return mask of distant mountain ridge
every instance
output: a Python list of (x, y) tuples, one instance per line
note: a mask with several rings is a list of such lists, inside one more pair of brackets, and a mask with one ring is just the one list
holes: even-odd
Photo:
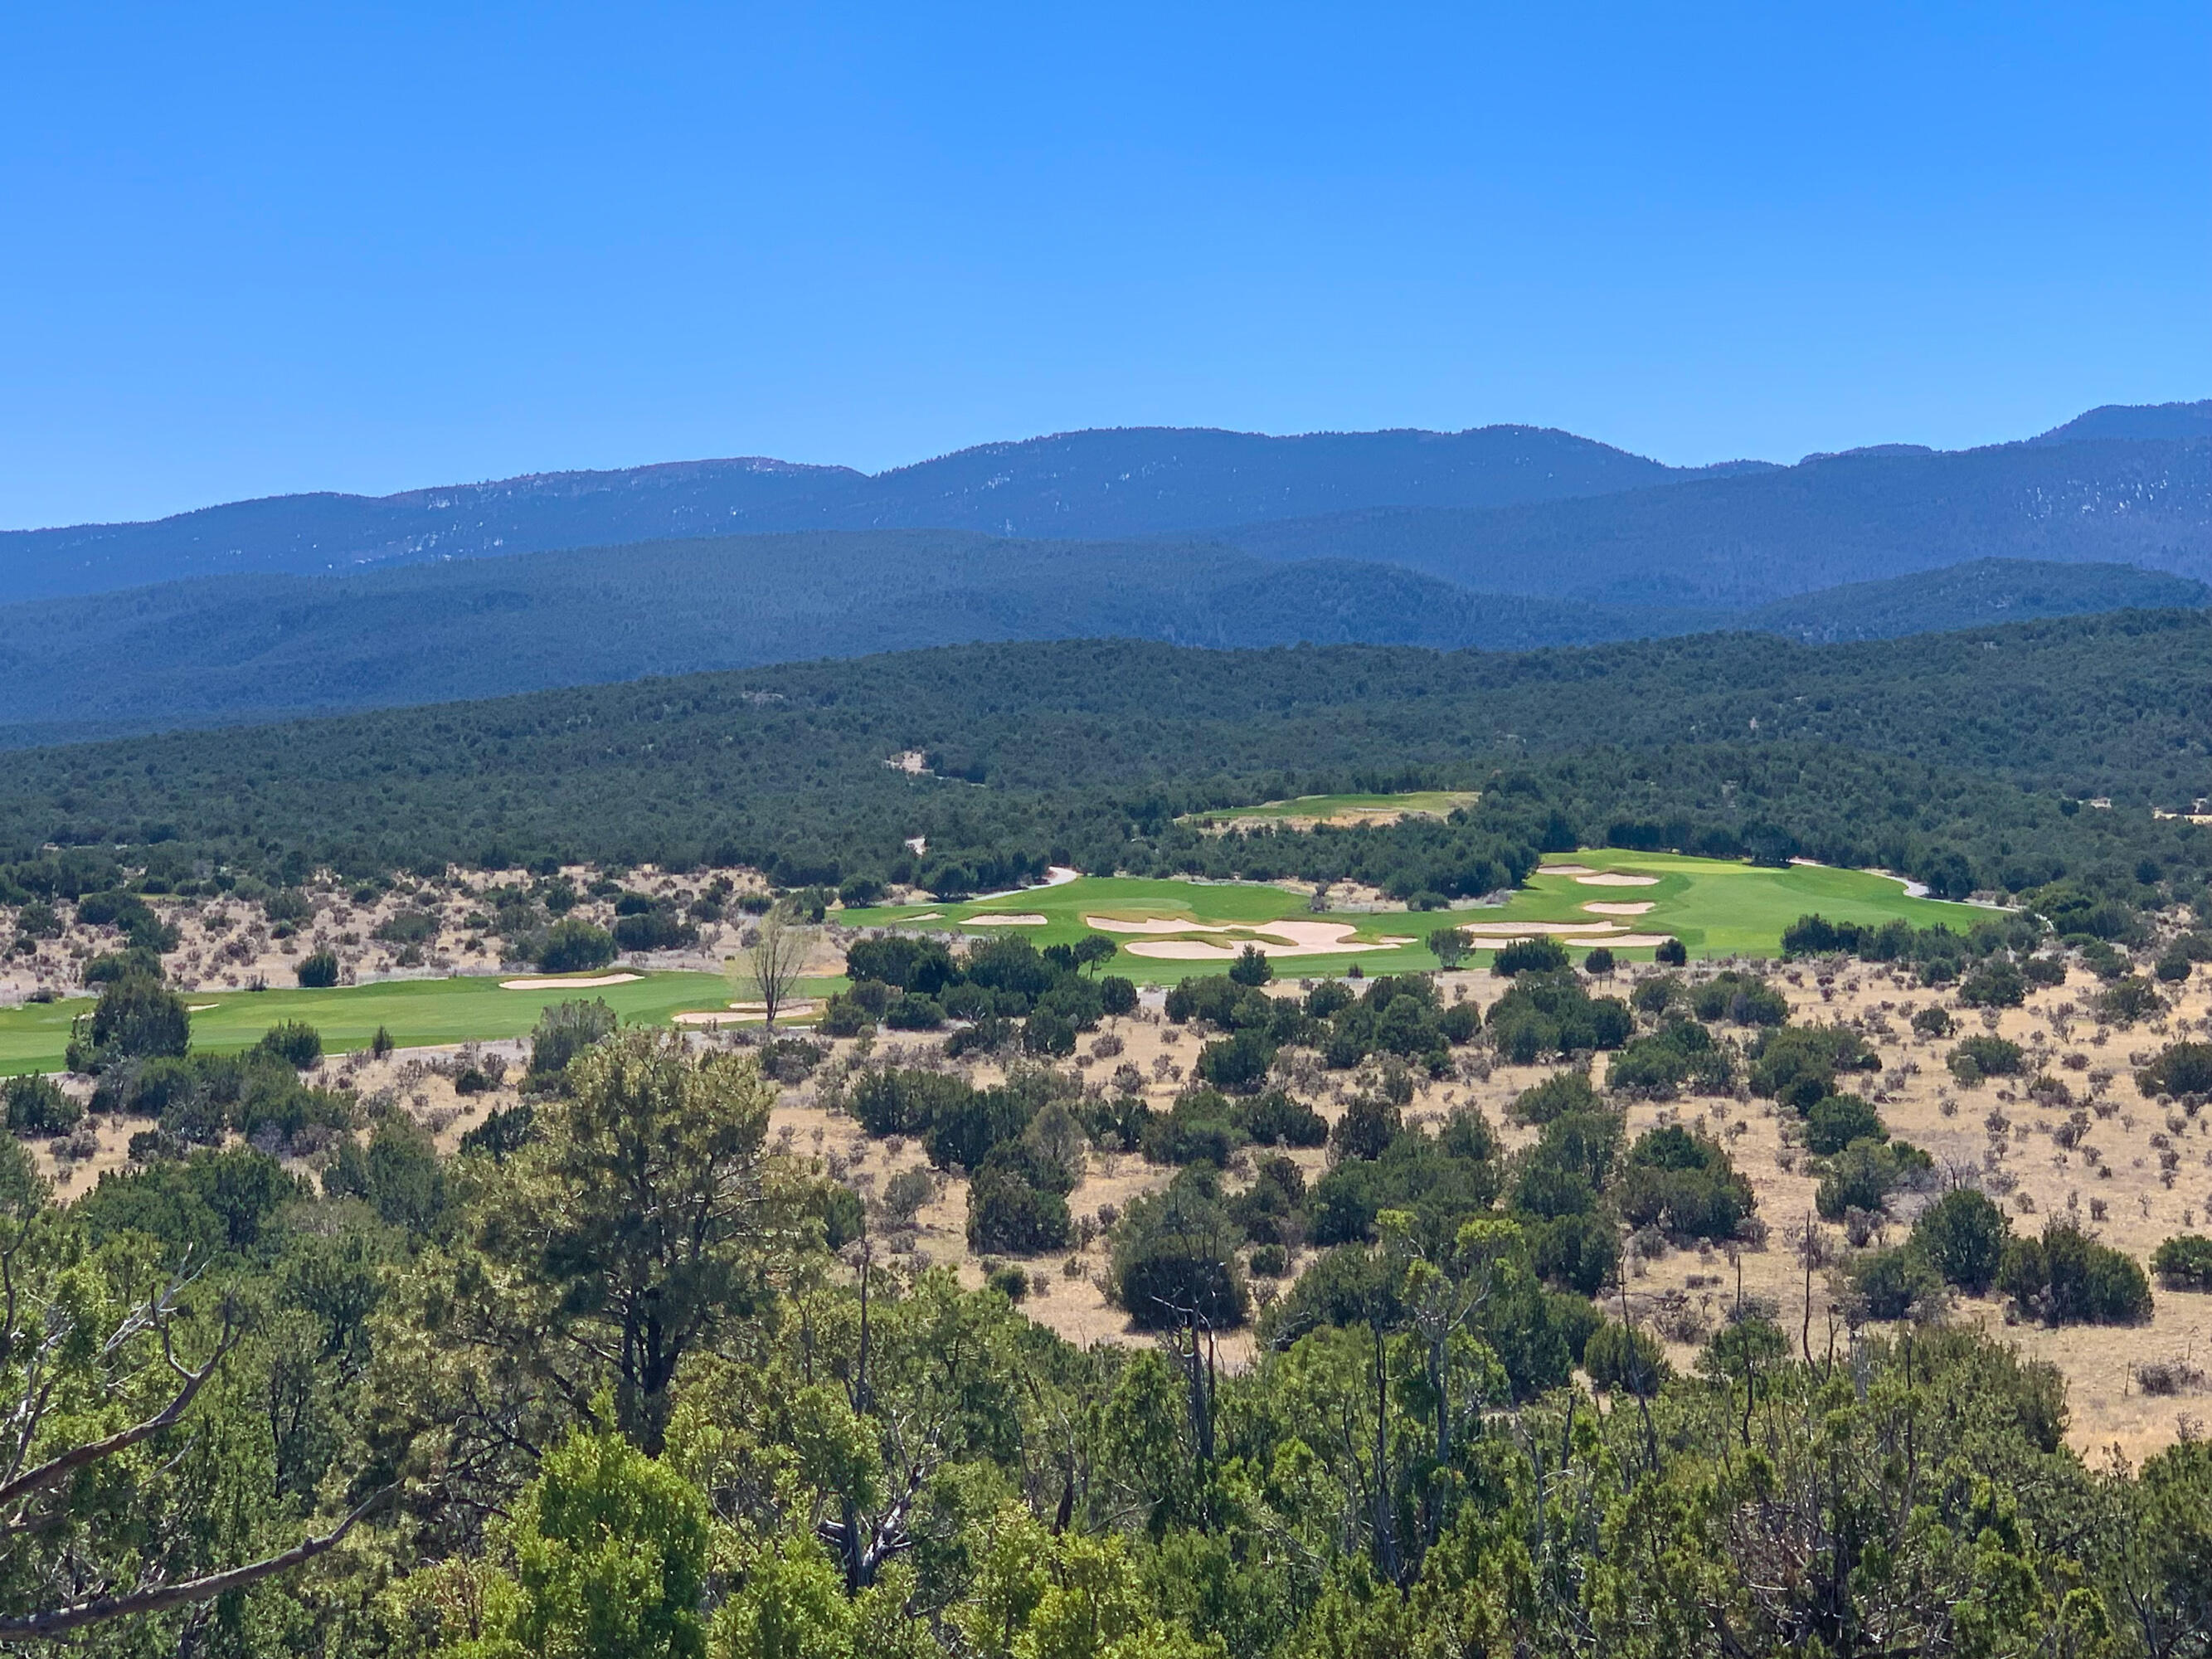
[(1000, 536), (1092, 540), (1196, 532), (1261, 518), (1305, 516), (1382, 503), (1480, 507), (1613, 491), (1710, 475), (1706, 469), (1676, 469), (1562, 431), (1504, 425), (1453, 434), (1403, 431), (1275, 437), (1204, 429), (1130, 428), (1079, 432), (973, 448), (877, 475), (755, 458), (675, 463), (614, 471), (551, 473), (372, 498), (331, 494), (283, 496), (210, 507), (153, 522), (0, 532), (0, 578), (18, 599), (94, 592), (193, 576), (256, 573), (320, 574), (372, 565), (719, 534), (895, 528), (968, 530)]
[(386, 565), (720, 535), (837, 530), (946, 529), (1019, 539), (1226, 538), (1268, 557), (1404, 562), (1480, 589), (1611, 603), (1734, 606), (1984, 556), (2126, 562), (2199, 574), (2211, 548), (2203, 472), (2212, 422), (2210, 402), (2141, 408), (2105, 406), (2027, 441), (1958, 453), (1881, 444), (1783, 467), (1756, 460), (1677, 468), (1558, 429), (1501, 424), (1449, 434), (1408, 429), (1279, 437), (1205, 428), (1099, 428), (975, 447), (878, 474), (757, 457), (659, 464), (618, 471), (553, 472), (366, 497), (324, 492), (224, 504), (152, 522), (0, 532), (0, 590), (18, 599), (106, 592), (203, 575), (326, 574)]
[(1356, 559), (1402, 564), (1474, 588), (1606, 604), (1742, 608), (1843, 584), (1886, 579), (1989, 557), (2068, 562), (2127, 563), (2200, 579), (2212, 576), (2212, 439), (2142, 441), (2081, 440), (2049, 446), (2016, 444), (1965, 452), (1863, 453), (1814, 458), (1789, 469), (1582, 498), (1484, 509), (1378, 507), (1311, 520), (1261, 521), (1218, 532), (1222, 539), (1266, 557)]

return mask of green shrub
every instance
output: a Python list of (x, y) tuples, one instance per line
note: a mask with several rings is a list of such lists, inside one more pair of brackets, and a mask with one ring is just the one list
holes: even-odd
[(970, 1249), (977, 1252), (1029, 1255), (1066, 1248), (1070, 1234), (1070, 1219), (1060, 1171), (1018, 1140), (994, 1146), (972, 1176), (969, 1192), (966, 1235)]
[(1969, 1007), (2018, 1007), (2026, 1000), (2027, 983), (2020, 970), (2008, 960), (1994, 957), (1974, 969), (1960, 983), (1958, 993), (1960, 1002)]
[(1566, 970), (1571, 963), (1567, 951), (1555, 936), (1541, 934), (1529, 938), (1509, 941), (1496, 951), (1492, 963), (1492, 973), (1498, 977), (1511, 978), (1526, 972), (1556, 973)]
[(1948, 1067), (1957, 1079), (1969, 1087), (1989, 1077), (2020, 1075), (2024, 1065), (2024, 1052), (2018, 1044), (1990, 1034), (1978, 1034), (1964, 1039), (1946, 1060)]
[(589, 1000), (570, 1000), (543, 1008), (532, 1033), (528, 1072), (535, 1079), (561, 1075), (577, 1054), (613, 1033), (618, 1023), (614, 1011), (602, 998)]
[(2114, 980), (2095, 1000), (2094, 1006), (2099, 1017), (2118, 1025), (2126, 1026), (2160, 1012), (2165, 1005), (2149, 981), (2139, 975), (2127, 974)]
[(1271, 960), (1255, 944), (1248, 943), (1243, 948), (1228, 969), (1228, 976), (1233, 982), (1242, 986), (1255, 988), (1267, 984), (1274, 977)]
[(1911, 1244), (1946, 1282), (1973, 1296), (1984, 1295), (1996, 1280), (2011, 1235), (2009, 1222), (2000, 1207), (1983, 1193), (1970, 1188), (1956, 1188), (1923, 1212), (1915, 1222)]
[(1109, 1277), (1116, 1302), (1140, 1329), (1170, 1328), (1182, 1324), (1193, 1314), (1217, 1329), (1240, 1328), (1249, 1317), (1249, 1292), (1235, 1256), (1238, 1231), (1218, 1196), (1218, 1178), (1209, 1166), (1199, 1165), (1179, 1175), (1164, 1192), (1133, 1200), (1115, 1226)]
[(1648, 1398), (1656, 1395), (1671, 1373), (1658, 1340), (1648, 1333), (1615, 1322), (1607, 1322), (1590, 1333), (1582, 1349), (1582, 1365), (1596, 1388), (1605, 1391)]
[(33, 1073), (9, 1078), (5, 1089), (6, 1127), (15, 1135), (51, 1138), (73, 1130), (84, 1116), (84, 1106), (45, 1076)]
[(1664, 966), (1686, 966), (1688, 959), (1686, 947), (1680, 939), (1670, 938), (1655, 949), (1655, 962)]
[(1277, 1052), (1275, 1044), (1263, 1032), (1246, 1029), (1206, 1044), (1197, 1057), (1196, 1075), (1218, 1088), (1233, 1093), (1252, 1093), (1264, 1086)]
[(1252, 1273), (1261, 1278), (1278, 1279), (1286, 1274), (1290, 1265), (1288, 1249), (1281, 1244), (1269, 1243), (1255, 1247), (1249, 1255), (1249, 1269)]
[(1752, 1063), (1748, 1081), (1753, 1094), (1775, 1099), (1803, 1113), (1835, 1091), (1834, 1083), (1839, 1073), (1879, 1070), (1880, 1060), (1857, 1033), (1844, 1026), (1785, 1026), (1762, 1030), (1750, 1051)]
[(1616, 964), (1614, 955), (1609, 947), (1597, 946), (1586, 954), (1583, 966), (1585, 973), (1595, 977), (1608, 977), (1615, 971)]
[(1003, 1295), (1012, 1303), (1018, 1306), (1026, 1299), (1030, 1290), (1029, 1276), (1025, 1269), (1015, 1265), (1006, 1265), (994, 1268), (987, 1274), (986, 1282), (988, 1288)]
[(1148, 1163), (1179, 1165), (1204, 1162), (1224, 1170), (1235, 1151), (1245, 1142), (1246, 1135), (1231, 1101), (1212, 1087), (1187, 1091), (1168, 1112), (1152, 1114), (1141, 1132), (1141, 1152)]
[[(2163, 1241), (2153, 1256), (2152, 1266), (2164, 1287), (2173, 1290), (2212, 1291), (2212, 1238), (2201, 1235), (2178, 1235)], [(10, 1106), (11, 1127), (13, 1120), (12, 1096)]]
[(1804, 1141), (1808, 1151), (1820, 1157), (1832, 1156), (1841, 1152), (1853, 1141), (1863, 1139), (1887, 1140), (1888, 1133), (1875, 1109), (1857, 1095), (1844, 1094), (1825, 1097), (1807, 1113)]
[(1235, 1110), (1245, 1134), (1255, 1145), (1298, 1147), (1319, 1146), (1327, 1141), (1328, 1128), (1327, 1121), (1313, 1109), (1278, 1088), (1241, 1103)]
[(889, 1029), (899, 1030), (932, 1030), (941, 1029), (945, 1023), (945, 1012), (934, 999), (922, 994), (902, 992), (889, 999), (883, 1011), (883, 1024)]
[(190, 1044), (190, 1014), (181, 999), (149, 975), (131, 975), (106, 985), (95, 1006), (89, 1026), (89, 1051), (72, 1042), (71, 1070), (92, 1071), (121, 1060), (184, 1055)]
[(297, 968), (297, 982), (301, 988), (324, 989), (334, 988), (339, 983), (341, 965), (336, 954), (327, 948), (315, 951), (302, 958)]
[(1751, 1187), (1717, 1142), (1674, 1125), (1648, 1131), (1630, 1148), (1615, 1197), (1622, 1218), (1632, 1226), (1656, 1226), (1671, 1237), (1720, 1240), (1730, 1237), (1757, 1207)]
[(1894, 1321), (1911, 1317), (1925, 1317), (1941, 1311), (1944, 1301), (1945, 1282), (1930, 1263), (1911, 1248), (1899, 1246), (1867, 1251), (1852, 1261), (1845, 1273), (1845, 1303), (1855, 1320)]
[(1567, 1112), (1602, 1110), (1603, 1102), (1584, 1071), (1571, 1070), (1559, 1073), (1515, 1097), (1509, 1109), (1516, 1121), (1529, 1125), (1543, 1125)]
[(318, 1063), (323, 1055), (323, 1043), (318, 1029), (301, 1021), (283, 1021), (264, 1031), (257, 1046), (260, 1051), (278, 1056), (297, 1070), (306, 1070)]
[(1881, 1143), (1861, 1139), (1850, 1144), (1830, 1161), (1815, 1192), (1815, 1208), (1823, 1219), (1839, 1223), (1852, 1208), (1871, 1214), (1885, 1213), (1892, 1194), (1927, 1176), (1933, 1169), (1928, 1155), (1902, 1142)]
[(2212, 1042), (2185, 1042), (2169, 1044), (2152, 1060), (2136, 1073), (2138, 1090), (2148, 1098), (2166, 1094), (2178, 1097), (2212, 1094)]
[(1776, 1027), (1787, 1024), (1790, 1005), (1782, 994), (1758, 975), (1729, 969), (1693, 989), (1690, 995), (1692, 1011), (1701, 1020), (1725, 1019), (1741, 1026)]
[(2187, 954), (2178, 950), (2171, 950), (2160, 957), (2155, 964), (2154, 970), (2156, 978), (2163, 983), (2178, 984), (2184, 982), (2190, 977), (2194, 964)]
[(573, 915), (556, 921), (545, 934), (536, 961), (539, 970), (550, 974), (568, 974), (585, 972), (605, 967), (613, 961), (617, 950), (613, 937), (605, 930)]
[(1389, 1145), (1404, 1129), (1400, 1109), (1386, 1099), (1366, 1093), (1354, 1097), (1329, 1133), (1329, 1144), (1334, 1156), (1340, 1159), (1372, 1159), (1380, 1158)]
[(2124, 1253), (2096, 1243), (2071, 1221), (2054, 1218), (2039, 1238), (2015, 1238), (2006, 1249), (1997, 1279), (1998, 1288), (2026, 1314), (2051, 1326), (2076, 1323), (2134, 1324), (2149, 1319), (2154, 1302), (2142, 1267)]
[(1954, 1023), (1949, 1013), (1942, 1007), (1931, 1006), (1915, 1013), (1911, 1023), (1912, 1030), (1921, 1036), (1937, 1038), (1948, 1036), (1954, 1029)]

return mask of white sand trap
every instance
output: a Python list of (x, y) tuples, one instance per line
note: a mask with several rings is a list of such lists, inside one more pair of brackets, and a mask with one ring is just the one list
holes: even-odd
[(943, 920), (942, 912), (933, 911), (909, 917), (896, 919), (902, 922), (920, 922)]
[[(1356, 941), (1350, 937), (1355, 931), (1352, 924), (1284, 920), (1252, 925), (1250, 932), (1269, 935), (1249, 941), (1270, 958), (1401, 949), (1400, 941)], [(1147, 940), (1126, 946), (1132, 955), (1163, 959), (1196, 961), (1232, 961), (1241, 953), (1244, 942), (1220, 945), (1199, 939)], [(1176, 931), (1224, 932), (1222, 928), (1193, 928), (1186, 927)]]
[(1540, 866), (1534, 873), (1541, 875), (1583, 875), (1597, 873), (1591, 867), (1569, 863)]
[(1644, 886), (1658, 884), (1660, 878), (1607, 872), (1577, 876), (1577, 884), (1583, 885), (1613, 886)]
[(640, 974), (625, 972), (604, 975), (520, 978), (501, 981), (500, 988), (512, 990), (527, 990), (543, 988), (576, 989), (596, 988), (632, 982), (642, 977)]
[(1048, 924), (1048, 917), (1036, 914), (975, 915), (966, 919), (962, 926), (1004, 927), (1042, 927)]
[(1587, 913), (1618, 916), (1634, 916), (1647, 913), (1655, 908), (1655, 902), (1592, 902), (1580, 906)]
[[(766, 1017), (759, 1004), (750, 1006), (732, 1004), (730, 1009), (679, 1012), (672, 1017), (676, 1024), (689, 1026), (718, 1026), (763, 1022)], [(798, 1002), (787, 1005), (779, 1011), (781, 1017), (790, 1018), (814, 1013), (817, 1006), (811, 1002)]]
[(1619, 937), (1607, 939), (1601, 941), (1607, 948), (1650, 948), (1670, 942), (1672, 936), (1654, 934), (1647, 935), (1632, 933)]
[(1559, 935), (1571, 937), (1601, 936), (1620, 931), (1620, 924), (1609, 922), (1529, 922), (1521, 923), (1492, 923), (1463, 925), (1457, 930), (1480, 940), (1526, 939), (1540, 935)]
[(221, 1006), (215, 1004), (187, 1005), (187, 1012), (193, 1013), (215, 1010)]
[(1145, 934), (1228, 932), (1229, 928), (1168, 918), (1136, 921), (1121, 921), (1097, 916), (1085, 916), (1086, 927), (1107, 933)]

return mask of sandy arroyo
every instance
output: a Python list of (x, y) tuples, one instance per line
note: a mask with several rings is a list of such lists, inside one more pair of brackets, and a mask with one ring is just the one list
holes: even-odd
[(1048, 925), (1048, 917), (1039, 914), (978, 915), (967, 919), (960, 925), (963, 927), (1042, 927)]
[(1579, 875), (1576, 878), (1577, 884), (1584, 885), (1641, 887), (1658, 884), (1660, 878), (1632, 875), (1620, 872), (1608, 872)]
[(1613, 916), (1634, 916), (1646, 914), (1656, 907), (1652, 902), (1590, 902), (1580, 907), (1587, 913)]
[(527, 977), (501, 981), (501, 988), (510, 990), (568, 988), (581, 989), (603, 988), (632, 982), (642, 977), (637, 974), (625, 972), (594, 976)]

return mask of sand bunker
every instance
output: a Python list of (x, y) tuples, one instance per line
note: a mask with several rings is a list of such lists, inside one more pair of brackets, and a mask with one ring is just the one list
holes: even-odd
[(1543, 875), (1583, 875), (1597, 873), (1590, 867), (1569, 863), (1540, 866), (1534, 873)]
[[(1357, 941), (1351, 937), (1355, 930), (1351, 924), (1297, 921), (1284, 921), (1255, 924), (1249, 931), (1268, 935), (1249, 941), (1270, 958), (1399, 949), (1405, 940)], [(1195, 961), (1231, 961), (1241, 952), (1245, 940), (1234, 945), (1218, 945), (1200, 940), (1148, 940), (1127, 946), (1130, 954), (1158, 959)], [(1175, 927), (1176, 932), (1225, 932), (1224, 927)], [(1162, 931), (1161, 927), (1144, 927), (1141, 931)], [(1140, 930), (1125, 924), (1128, 931)]]
[(1608, 948), (1650, 948), (1671, 942), (1671, 935), (1632, 933), (1618, 937), (1608, 938), (1601, 941)]
[(635, 981), (643, 976), (636, 973), (623, 972), (596, 976), (568, 976), (517, 978), (500, 981), (500, 988), (510, 990), (527, 990), (542, 988), (575, 989), (597, 988)]
[(1042, 915), (1031, 914), (975, 915), (966, 919), (962, 926), (976, 927), (1012, 926), (1024, 927), (1042, 927), (1047, 925), (1048, 918)]
[(1456, 930), (1480, 939), (1505, 939), (1529, 938), (1543, 934), (1576, 936), (1601, 935), (1620, 931), (1620, 924), (1607, 922), (1588, 922), (1583, 923), (1530, 921), (1517, 923), (1483, 923), (1462, 925)]
[(1136, 921), (1124, 921), (1096, 916), (1085, 916), (1085, 926), (1103, 932), (1139, 934), (1228, 932), (1229, 928), (1168, 918)]
[(214, 1004), (187, 1005), (187, 1012), (191, 1013), (216, 1010), (221, 1005)]
[(1644, 886), (1658, 884), (1660, 878), (1639, 876), (1617, 872), (1598, 872), (1577, 876), (1577, 884), (1607, 886)]
[(920, 922), (943, 920), (942, 913), (938, 911), (931, 911), (923, 914), (896, 920), (904, 922)]
[[(672, 1017), (678, 1025), (710, 1027), (763, 1022), (766, 1014), (757, 1003), (749, 1008), (742, 1005), (732, 1005), (730, 1009), (679, 1012)], [(790, 1018), (812, 1014), (817, 1006), (811, 1002), (796, 1002), (786, 1006), (779, 1011), (781, 1017)]]
[(1586, 912), (1605, 915), (1633, 916), (1647, 913), (1655, 908), (1654, 902), (1593, 902), (1585, 903), (1581, 908)]

